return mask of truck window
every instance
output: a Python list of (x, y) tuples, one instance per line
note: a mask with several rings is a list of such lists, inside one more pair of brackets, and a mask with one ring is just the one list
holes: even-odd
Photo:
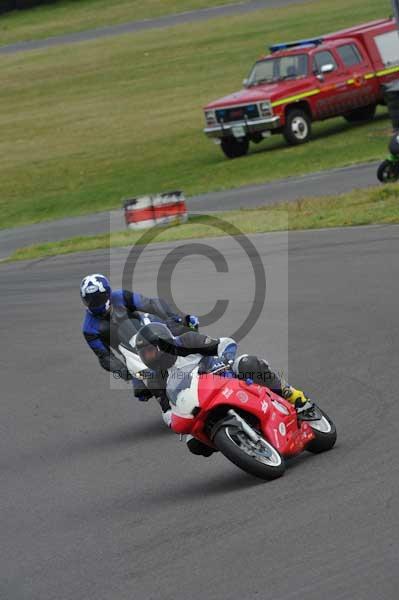
[(398, 31), (394, 30), (377, 36), (374, 39), (381, 56), (384, 65), (390, 65), (399, 63), (399, 36)]
[(320, 72), (322, 66), (330, 64), (334, 65), (334, 69), (337, 69), (337, 65), (336, 61), (334, 57), (330, 51), (322, 51), (317, 53), (316, 52), (314, 59), (314, 71), (319, 72)]
[(274, 59), (270, 58), (259, 61), (255, 64), (248, 79), (248, 84), (249, 86), (285, 79), (303, 77), (308, 75), (308, 56), (305, 54), (297, 54), (293, 55), (289, 55)]
[(337, 50), (345, 66), (352, 66), (358, 64), (362, 62), (362, 58), (355, 44), (344, 44), (346, 45), (339, 46)]

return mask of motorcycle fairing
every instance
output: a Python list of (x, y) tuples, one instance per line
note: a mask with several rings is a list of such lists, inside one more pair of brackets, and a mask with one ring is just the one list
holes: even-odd
[(199, 376), (198, 391), (200, 413), (194, 419), (190, 419), (189, 425), (184, 433), (190, 433), (205, 443), (210, 444), (211, 442), (204, 432), (204, 426), (210, 412), (219, 406), (226, 405), (231, 408), (253, 414), (259, 422), (261, 430), (266, 439), (284, 456), (294, 455), (302, 451), (306, 445), (314, 438), (314, 434), (310, 426), (305, 422), (298, 423), (296, 410), (292, 405), (268, 388), (254, 384), (250, 385), (240, 379), (228, 379), (213, 374)]

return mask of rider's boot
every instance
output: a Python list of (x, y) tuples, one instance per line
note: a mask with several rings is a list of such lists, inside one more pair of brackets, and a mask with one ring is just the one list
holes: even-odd
[(205, 444), (199, 440), (188, 434), (186, 438), (186, 443), (188, 448), (190, 452), (196, 455), (199, 455), (207, 457), (211, 456), (213, 453), (217, 452), (217, 450)]
[(162, 417), (163, 421), (168, 428), (172, 427), (171, 426), (172, 413), (171, 409), (166, 410), (168, 411), (162, 412)]
[(157, 397), (157, 399), (162, 411), (162, 417), (163, 421), (167, 427), (171, 427), (172, 412), (170, 406), (170, 404), (166, 396), (166, 394), (164, 395), (165, 394), (161, 395), (163, 396)]

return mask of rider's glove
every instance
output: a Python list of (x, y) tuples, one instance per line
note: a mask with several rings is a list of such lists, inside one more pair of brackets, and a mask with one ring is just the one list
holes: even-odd
[(199, 325), (199, 318), (193, 315), (187, 315), (185, 318), (185, 322), (188, 328), (198, 331)]
[(298, 390), (291, 386), (287, 386), (283, 388), (282, 393), (283, 397), (291, 403), (297, 408), (301, 407), (301, 406), (305, 405), (308, 400), (304, 393), (300, 390)]

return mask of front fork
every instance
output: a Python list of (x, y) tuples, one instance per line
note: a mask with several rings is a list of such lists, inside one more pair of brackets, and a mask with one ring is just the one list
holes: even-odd
[(392, 164), (399, 165), (399, 155), (390, 154), (386, 159), (388, 161), (392, 163)]
[(257, 443), (260, 441), (261, 437), (237, 412), (233, 409), (229, 409), (226, 416), (222, 420), (215, 423), (209, 433), (210, 438), (212, 441), (221, 424), (226, 425), (230, 424), (236, 427), (239, 426), (252, 442)]

